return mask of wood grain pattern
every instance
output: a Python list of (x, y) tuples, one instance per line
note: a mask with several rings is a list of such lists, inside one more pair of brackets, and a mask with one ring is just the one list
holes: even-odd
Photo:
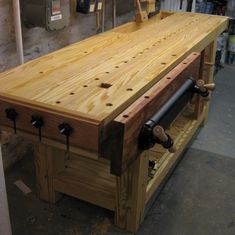
[(115, 176), (110, 174), (110, 161), (96, 161), (89, 159), (84, 158), (78, 155), (72, 154), (66, 155), (66, 153), (63, 153), (66, 157), (64, 165), (65, 169), (52, 176), (53, 178), (54, 189), (65, 194), (72, 196), (91, 203), (114, 211), (115, 209)]
[(60, 193), (55, 191), (53, 180), (54, 175), (59, 171), (62, 171), (64, 168), (64, 157), (62, 153), (62, 152), (55, 148), (42, 144), (35, 144), (34, 146), (35, 158), (36, 178), (37, 192), (40, 199), (54, 203), (58, 201), (60, 199), (61, 195)]
[[(216, 53), (217, 44), (217, 40), (215, 40), (210, 44), (209, 44), (205, 50), (205, 64), (204, 68), (203, 79), (208, 83), (212, 83), (214, 80), (214, 68)], [(205, 125), (207, 123), (208, 119), (209, 105), (209, 101), (206, 105), (206, 114), (204, 122), (203, 120), (203, 125)]]
[[(10, 102), (5, 99), (0, 99), (0, 113), (4, 114), (0, 116), (0, 122), (4, 129), (7, 127), (12, 129), (13, 123), (11, 120), (7, 119), (5, 115), (5, 109), (11, 107), (15, 108), (18, 112), (18, 116), (16, 120), (16, 124), (17, 132), (23, 131), (29, 134), (34, 134), (32, 135), (38, 136), (38, 129), (34, 128), (31, 123), (31, 119), (32, 115), (40, 115), (44, 120), (44, 124), (41, 131), (43, 143), (47, 139), (53, 140), (62, 144), (66, 143), (65, 136), (60, 135), (58, 128), (58, 125), (64, 122), (68, 123), (75, 129), (71, 134), (69, 141), (70, 143), (70, 147), (75, 146), (80, 149), (82, 154), (89, 157), (91, 155), (97, 158), (98, 146), (98, 139), (99, 135), (98, 130), (98, 123), (90, 122), (90, 124), (88, 120), (84, 122), (75, 116), (63, 114), (58, 115), (56, 112), (51, 111), (41, 108), (33, 108), (27, 105), (23, 105), (19, 102)], [(64, 149), (67, 147), (64, 144)]]
[(144, 218), (145, 205), (146, 197), (147, 181), (148, 173), (148, 161), (149, 157), (147, 152), (143, 152), (138, 159), (136, 159), (126, 172), (121, 175), (120, 177), (116, 177), (116, 198), (115, 219), (115, 223), (121, 228), (131, 232), (135, 232), (138, 228), (142, 222)]
[[(108, 122), (135, 100), (175, 66), (178, 63), (193, 51), (200, 51), (206, 47), (218, 34), (226, 28), (227, 24), (227, 18), (214, 16), (186, 13), (177, 13), (168, 17), (157, 23), (149, 24), (139, 30), (126, 34), (119, 33), (111, 31), (66, 48), (28, 63), (20, 67), (1, 74), (0, 85), (0, 97), (10, 98), (36, 107), (40, 106), (60, 112), (66, 111), (72, 115), (76, 115), (79, 117), (88, 117), (103, 124)], [(110, 88), (104, 89), (99, 86), (101, 82), (112, 84)]]
[(105, 134), (103, 145), (103, 155), (112, 156), (111, 165), (111, 171), (113, 174), (120, 175), (128, 166), (130, 164), (140, 155), (141, 151), (138, 147), (138, 139), (140, 131), (143, 125), (174, 93), (191, 75), (195, 80), (199, 78), (200, 57), (200, 53), (194, 53), (188, 57), (148, 91), (131, 105), (127, 109), (114, 119), (114, 121), (106, 128), (111, 128), (103, 133)]

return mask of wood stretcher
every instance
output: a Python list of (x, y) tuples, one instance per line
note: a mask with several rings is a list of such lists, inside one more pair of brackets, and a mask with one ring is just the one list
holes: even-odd
[[(177, 161), (198, 128), (206, 119), (210, 92), (214, 87), (212, 83), (216, 41), (217, 36), (227, 28), (227, 17), (188, 13), (175, 13), (163, 12), (141, 24), (131, 22), (99, 35), (87, 39), (3, 73), (0, 76), (0, 124), (1, 128), (29, 138), (34, 142), (38, 193), (40, 198), (54, 203), (61, 197), (61, 193), (67, 194), (111, 210), (115, 212), (115, 223), (120, 227), (129, 231), (136, 231), (144, 218), (144, 212), (147, 204)], [(151, 163), (155, 168), (155, 173), (150, 178)]]

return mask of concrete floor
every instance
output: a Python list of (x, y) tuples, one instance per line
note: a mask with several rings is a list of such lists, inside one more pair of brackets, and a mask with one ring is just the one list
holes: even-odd
[[(235, 67), (227, 67), (216, 76), (217, 90), (213, 96), (209, 119), (209, 123), (203, 128), (195, 140), (174, 172), (172, 176), (147, 214), (143, 224), (136, 235), (146, 235), (150, 234), (163, 235), (235, 235), (235, 189), (234, 185), (235, 179), (235, 124), (234, 120), (235, 110), (234, 95), (235, 85)], [(127, 234), (113, 226), (113, 213), (109, 211), (89, 204), (73, 198), (65, 196), (55, 205), (48, 204), (37, 199), (34, 181), (34, 170), (32, 156), (27, 156), (6, 173), (7, 190), (9, 198), (9, 202), (13, 231), (13, 235), (81, 235), (108, 234), (112, 235), (119, 234)], [(17, 179), (21, 179), (31, 188), (33, 192), (26, 196), (13, 184)]]

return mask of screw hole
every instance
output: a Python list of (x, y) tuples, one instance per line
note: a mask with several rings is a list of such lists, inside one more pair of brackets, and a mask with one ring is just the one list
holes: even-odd
[(167, 79), (171, 79), (171, 77), (167, 77)]
[(74, 95), (76, 93), (72, 92), (71, 91), (70, 95)]
[(89, 86), (85, 85), (83, 87), (85, 88)]
[(147, 96), (144, 96), (144, 98), (149, 99), (151, 97)]
[(38, 73), (42, 74), (45, 73), (41, 71)]
[(89, 52), (85, 51), (84, 51), (85, 54)]
[(95, 80), (99, 80), (99, 78), (95, 78)]
[(60, 101), (56, 101), (56, 104), (60, 104), (62, 102)]
[(111, 103), (107, 103), (106, 106), (113, 106), (113, 104)]
[(176, 54), (172, 54), (173, 57), (178, 56)]
[(125, 90), (129, 91), (133, 91), (133, 89), (132, 88), (128, 88)]
[(107, 74), (109, 74), (108, 70), (106, 73)]
[(119, 66), (115, 66), (115, 68), (119, 68)]
[(128, 115), (123, 115), (124, 118), (128, 118), (130, 116)]
[(166, 63), (164, 62), (160, 63), (163, 65), (166, 65)]
[(185, 64), (187, 64), (187, 62), (182, 63)]
[(137, 57), (133, 56), (132, 59), (133, 57), (133, 59)]
[(128, 63), (128, 61), (124, 61), (124, 63)]

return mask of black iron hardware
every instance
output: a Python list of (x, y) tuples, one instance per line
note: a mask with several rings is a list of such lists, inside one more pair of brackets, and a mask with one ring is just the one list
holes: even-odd
[(16, 133), (16, 119), (18, 115), (18, 114), (14, 108), (8, 108), (5, 110), (6, 116), (7, 118), (13, 122), (13, 125), (14, 133)]
[(72, 132), (73, 132), (73, 128), (67, 123), (64, 122), (59, 125), (58, 126), (58, 127), (60, 134), (65, 136), (66, 138), (66, 147), (68, 152), (69, 148), (69, 138)]
[(41, 116), (33, 115), (31, 119), (31, 123), (32, 125), (33, 126), (38, 129), (39, 139), (40, 143), (41, 141), (41, 129), (44, 124), (43, 118)]

